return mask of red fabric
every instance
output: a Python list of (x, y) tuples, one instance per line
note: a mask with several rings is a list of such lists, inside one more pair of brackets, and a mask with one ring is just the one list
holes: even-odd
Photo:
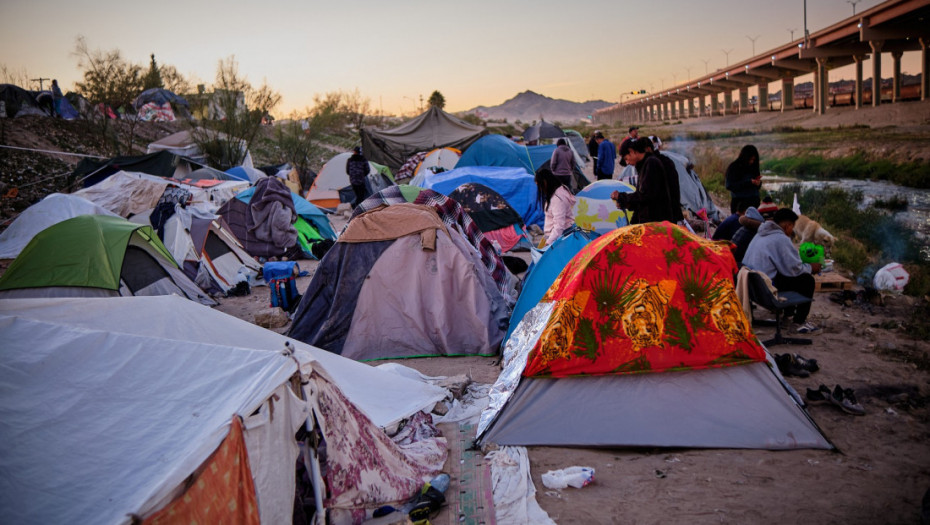
[(207, 461), (188, 489), (184, 493), (155, 514), (144, 520), (143, 525), (209, 523), (220, 523), (258, 525), (260, 524), (255, 488), (250, 469), (241, 420), (234, 415), (229, 433), (222, 443)]
[(493, 243), (493, 241), (497, 241), (500, 247), (501, 253), (510, 251), (521, 239), (525, 237), (525, 235), (518, 233), (513, 225), (510, 225), (503, 228), (483, 233), (485, 237)]
[(666, 221), (620, 228), (593, 241), (572, 259), (550, 288), (543, 300), (557, 303), (539, 340), (529, 356), (524, 375), (555, 377), (653, 372), (714, 367), (765, 360), (764, 351), (755, 338), (735, 293), (733, 278), (737, 268), (727, 243), (708, 241)]

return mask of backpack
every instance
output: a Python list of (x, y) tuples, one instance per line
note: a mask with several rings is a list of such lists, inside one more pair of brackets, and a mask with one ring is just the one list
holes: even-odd
[(296, 288), (296, 277), (299, 273), (299, 267), (296, 262), (290, 261), (282, 261), (278, 262), (266, 262), (263, 268), (263, 276), (270, 289), (270, 307), (279, 307), (286, 311), (291, 312), (295, 309), (301, 297)]

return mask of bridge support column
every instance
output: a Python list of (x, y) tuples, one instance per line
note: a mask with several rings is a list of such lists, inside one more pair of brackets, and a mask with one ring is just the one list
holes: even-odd
[(854, 99), (854, 104), (856, 109), (860, 109), (862, 107), (863, 81), (862, 63), (865, 56), (859, 55), (854, 55), (853, 58), (855, 62), (855, 76)]
[(666, 102), (663, 102), (663, 113), (664, 115), (663, 120), (670, 120), (670, 105), (668, 101), (664, 101)]
[(749, 103), (748, 87), (740, 87), (739, 90), (739, 113), (747, 112), (746, 113), (752, 112)]
[(758, 85), (758, 112), (769, 111), (768, 81)]
[(684, 103), (684, 99), (679, 99), (678, 102), (678, 106), (677, 119), (680, 120), (684, 119), (685, 117)]
[(724, 115), (728, 114), (732, 112), (732, 90), (728, 90), (724, 92), (724, 104), (723, 113)]
[(782, 85), (781, 92), (781, 110), (783, 113), (787, 109), (794, 109), (794, 78), (786, 78), (781, 81)]
[(825, 114), (828, 99), (827, 95), (829, 90), (829, 84), (826, 58), (816, 58), (817, 67), (815, 75), (815, 112), (820, 115)]
[(706, 107), (707, 107), (706, 96), (702, 94), (699, 98), (699, 109), (698, 113), (701, 117), (707, 116), (707, 112)]
[(688, 112), (687, 116), (690, 118), (694, 118), (696, 116), (695, 111), (694, 102), (694, 98), (692, 97), (688, 99)]
[(877, 108), (881, 103), (881, 51), (884, 41), (870, 41), (869, 44), (872, 50), (872, 106)]
[(930, 94), (927, 93), (930, 91), (930, 76), (927, 75), (930, 73), (930, 53), (928, 53), (928, 47), (930, 47), (930, 38), (923, 37), (919, 38), (921, 56), (921, 100), (925, 100), (930, 99)]
[(719, 107), (719, 97), (717, 93), (711, 95), (711, 115), (714, 116), (718, 115)]
[(901, 90), (901, 58), (903, 55), (903, 51), (895, 51), (891, 53), (893, 60), (893, 79), (892, 102), (899, 102), (901, 98), (900, 88)]

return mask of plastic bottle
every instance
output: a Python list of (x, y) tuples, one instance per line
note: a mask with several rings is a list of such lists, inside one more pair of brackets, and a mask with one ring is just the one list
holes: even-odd
[(429, 482), (429, 485), (437, 490), (442, 493), (445, 493), (449, 486), (450, 482), (450, 476), (445, 473), (440, 473)]
[(548, 488), (555, 489), (561, 489), (570, 486), (576, 488), (581, 488), (591, 483), (594, 479), (595, 470), (589, 467), (573, 466), (561, 470), (549, 471), (542, 475), (543, 484)]

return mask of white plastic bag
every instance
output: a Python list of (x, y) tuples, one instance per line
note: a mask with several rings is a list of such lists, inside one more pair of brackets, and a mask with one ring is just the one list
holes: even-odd
[(573, 466), (564, 469), (546, 472), (542, 476), (542, 482), (547, 488), (554, 489), (562, 489), (569, 486), (577, 488), (581, 488), (591, 483), (594, 479), (595, 469), (589, 467)]
[(877, 271), (873, 279), (873, 284), (876, 289), (888, 291), (902, 291), (909, 280), (909, 274), (901, 264), (892, 262)]

